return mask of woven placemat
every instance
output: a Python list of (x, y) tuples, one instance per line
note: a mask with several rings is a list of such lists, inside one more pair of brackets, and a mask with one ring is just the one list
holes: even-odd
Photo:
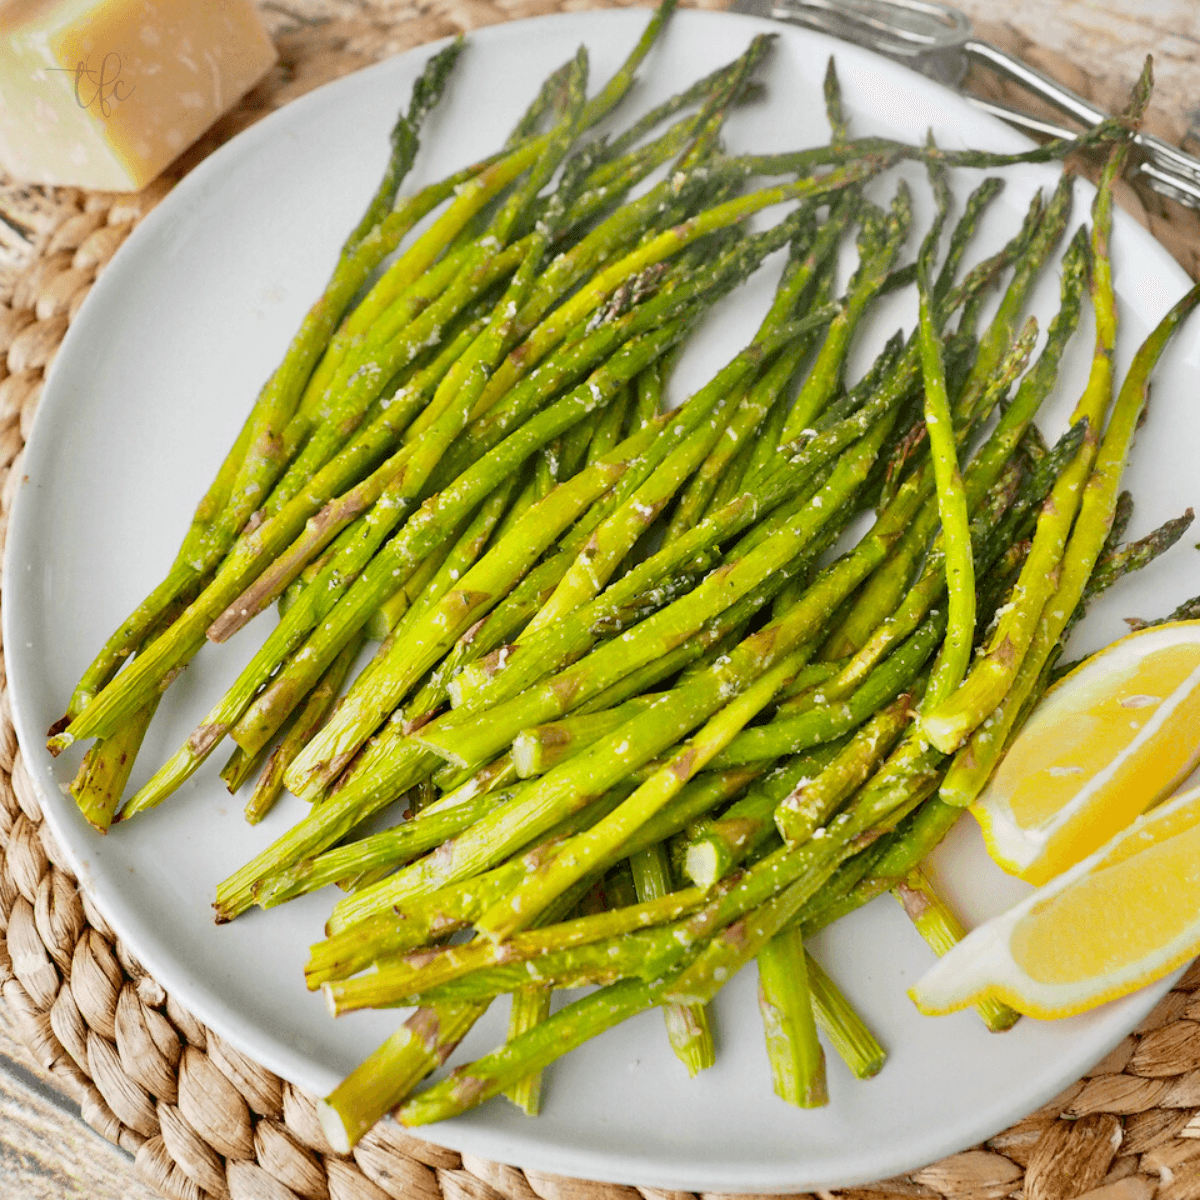
[[(77, 884), (49, 833), (16, 744), (6, 684), (0, 676), (0, 988), (11, 1024), (38, 1062), (79, 1105), (92, 1127), (133, 1154), (137, 1172), (163, 1195), (181, 1200), (500, 1200), (688, 1200), (691, 1194), (586, 1182), (516, 1169), (438, 1148), (382, 1122), (347, 1157), (335, 1153), (321, 1134), (311, 1097), (247, 1059), (184, 1011), (135, 960)], [(315, 86), (396, 52), (478, 26), (577, 7), (603, 7), (593, 0), (453, 0), (430, 7), (379, 0), (320, 0), (322, 20), (264, 2), (280, 52), (279, 67), (161, 179), (134, 197), (18, 186), (0, 177), (0, 544), (22, 470), (23, 449), (49, 364), (93, 281), (128, 234), (190, 167), (239, 130)], [(986, 1143), (906, 1176), (821, 1196), (860, 1200), (893, 1197), (999, 1200), (1024, 1194), (1031, 1200), (1200, 1200), (1200, 967), (1197, 962), (1139, 1029), (1084, 1078), (1043, 1108)], [(1200, 224), (1194, 214), (1131, 192), (1123, 200), (1195, 276), (1200, 265)], [(1085, 91), (1089, 81), (1076, 70), (1040, 63)], [(986, 30), (1016, 50), (1029, 50), (1011, 30)]]

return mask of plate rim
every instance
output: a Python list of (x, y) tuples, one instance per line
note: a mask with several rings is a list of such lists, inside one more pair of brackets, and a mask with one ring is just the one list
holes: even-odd
[[(124, 262), (130, 242), (136, 247), (140, 236), (150, 237), (160, 224), (174, 219), (174, 209), (201, 198), (210, 178), (223, 170), (226, 160), (254, 143), (254, 139), (275, 136), (276, 124), (282, 128), (288, 115), (295, 121), (311, 106), (327, 103), (332, 91), (353, 86), (356, 79), (371, 73), (386, 73), (398, 58), (425, 57), (452, 39), (443, 37), (330, 82), (285, 105), (217, 149), (187, 175), (124, 242), (111, 262)], [(405, 1132), (451, 1148), (477, 1150), (482, 1146), (484, 1155), (507, 1161), (500, 1145), (510, 1134), (464, 1123), (452, 1123)], [(516, 27), (545, 22), (608, 20), (621, 13), (625, 21), (643, 20), (647, 9), (620, 9), (548, 14), (476, 30), (470, 36), (490, 40)], [(20, 499), (14, 502), (5, 554), (2, 608), (5, 646), (15, 646), (21, 633), (12, 626), (14, 605), (9, 602), (12, 573), (9, 566), (24, 538)], [(581, 1160), (578, 1149), (563, 1151), (569, 1163), (545, 1152), (540, 1161), (526, 1160), (528, 1166), (600, 1180), (615, 1181), (611, 1168), (612, 1155), (596, 1154), (593, 1166)], [(78, 859), (65, 828), (59, 824), (58, 797), (48, 794), (44, 780), (33, 769), (28, 772), (43, 804), (43, 815), (83, 883), (90, 877), (87, 863)], [(867, 1165), (859, 1175), (839, 1175), (836, 1183), (823, 1179), (799, 1185), (794, 1179), (755, 1180), (752, 1186), (763, 1192), (791, 1190), (798, 1186), (852, 1186), (898, 1172), (893, 1159), (884, 1169)], [(636, 1182), (644, 1186), (667, 1186), (692, 1190), (721, 1190), (746, 1182), (741, 1174), (712, 1181), (713, 1187), (701, 1189), (665, 1171), (652, 1179), (653, 1169), (639, 1173)], [(678, 12), (675, 19), (720, 23), (735, 22), (750, 30), (774, 23), (748, 15), (691, 9)], [(24, 735), (27, 722), (19, 684), (23, 667), (16, 667), (17, 654), (10, 674), (13, 718), (24, 757), (31, 754)], [(926, 1149), (898, 1170), (905, 1171), (940, 1158), (980, 1139), (963, 1142), (960, 1133), (942, 1139), (931, 1156)], [(118, 287), (119, 272), (112, 272), (111, 263), (91, 291), (82, 313), (100, 308), (109, 287)], [(1045, 1085), (1031, 1105), (1026, 1097), (1009, 1111), (1001, 1129), (1054, 1096), (1063, 1085)], [(261, 1062), (259, 1051), (245, 1046), (238, 1032), (224, 1028), (220, 1015), (209, 1012), (196, 1013), (219, 1034)], [(1154, 1007), (1173, 982), (1169, 980), (1139, 995), (1140, 1002), (1129, 1006), (1138, 1010), (1129, 1028)], [(867, 51), (808, 30), (793, 30), (797, 36), (828, 44), (831, 52), (870, 55)], [(65, 357), (60, 353), (46, 378), (44, 395), (52, 394), (60, 361)], [(931, 81), (924, 81), (946, 93), (953, 103), (967, 103), (957, 92)], [(62, 346), (67, 347), (77, 329), (86, 329), (86, 316), (83, 325), (73, 321)], [(114, 919), (112, 928), (137, 952), (134, 942)], [(996, 120), (993, 124), (1011, 138), (1024, 142), (1024, 138)], [(178, 980), (168, 990), (177, 995), (193, 990)], [(1107, 1049), (1118, 1043), (1128, 1030), (1123, 1030), (1111, 1039)], [(38, 424), (36, 420), (28, 444), (35, 445)], [(268, 1069), (286, 1077), (273, 1063)], [(888, 59), (888, 68), (904, 69)], [(156, 978), (163, 976), (162, 968), (153, 970)], [(17, 491), (27, 493), (28, 480)], [(1181, 280), (1186, 278), (1181, 268), (1176, 267)], [(189, 1008), (208, 1008), (189, 1003)]]

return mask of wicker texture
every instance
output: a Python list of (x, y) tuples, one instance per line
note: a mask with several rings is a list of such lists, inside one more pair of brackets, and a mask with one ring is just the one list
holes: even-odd
[[(137, 1172), (164, 1196), (186, 1200), (535, 1200), (689, 1200), (690, 1194), (594, 1183), (524, 1171), (439, 1148), (381, 1122), (348, 1157), (335, 1154), (320, 1133), (312, 1098), (257, 1065), (183, 1011), (123, 946), (74, 880), (45, 824), (16, 743), (6, 687), (0, 675), (0, 990), (12, 1024), (37, 1061), (80, 1106), (89, 1125), (134, 1155)], [(1, 542), (45, 372), (92, 282), (136, 223), (166, 195), (175, 179), (239, 129), (311, 88), (389, 54), (484, 24), (576, 7), (576, 0), (455, 0), (426, 9), (383, 3), (276, 31), (280, 66), (164, 178), (134, 197), (0, 184), (0, 402), (0, 538)], [(1142, 1025), (1086, 1077), (1050, 1103), (989, 1142), (901, 1178), (820, 1196), (860, 1200), (918, 1197), (993, 1200), (1023, 1195), (1030, 1200), (1200, 1200), (1200, 962)], [(1141, 213), (1194, 273), (1200, 256), (1196, 218), (1153, 201)]]

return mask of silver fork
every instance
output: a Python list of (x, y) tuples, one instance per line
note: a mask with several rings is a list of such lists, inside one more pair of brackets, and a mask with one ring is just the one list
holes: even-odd
[[(731, 10), (804, 25), (882, 53), (950, 86), (959, 87), (971, 60), (983, 64), (1018, 84), (1089, 129), (1110, 116), (1095, 105), (1004, 50), (974, 37), (970, 19), (963, 12), (932, 0), (734, 0)], [(1142, 177), (1150, 188), (1189, 207), (1200, 209), (1200, 161), (1152, 134), (1135, 134), (1136, 157), (1132, 174)], [(1055, 137), (1075, 137), (1075, 131), (989, 101), (967, 96), (973, 105), (1025, 130)]]

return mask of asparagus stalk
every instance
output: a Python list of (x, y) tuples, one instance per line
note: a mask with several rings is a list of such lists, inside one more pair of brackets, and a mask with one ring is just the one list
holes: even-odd
[(993, 771), (1014, 726), (1081, 599), (1108, 534), (1116, 506), (1120, 478), (1147, 395), (1150, 375), (1173, 333), (1200, 301), (1200, 289), (1194, 288), (1175, 304), (1139, 349), (1123, 383), (1091, 473), (1085, 485), (1075, 525), (1054, 580), (1054, 589), (1047, 598), (1025, 655), (1009, 689), (987, 722), (973, 722), (974, 733), (955, 757), (939, 795), (948, 804), (960, 806), (973, 802)]
[(625, 1019), (656, 1004), (657, 989), (639, 980), (622, 980), (560, 1010), (548, 1019), (493, 1053), (454, 1073), (445, 1081), (408, 1100), (399, 1111), (399, 1118), (404, 1125), (425, 1124), (477, 1105), (497, 1094), (532, 1071), (541, 1070), (563, 1054)]
[(85, 819), (99, 832), (105, 833), (111, 825), (122, 798), (137, 754), (158, 705), (157, 697), (130, 715), (109, 737), (98, 740), (89, 748), (70, 787), (70, 792)]
[(614, 707), (570, 717), (522, 731), (513, 741), (511, 752), (514, 768), (520, 778), (530, 778), (543, 775), (551, 768), (615, 730), (632, 718), (643, 714), (657, 702), (657, 693), (636, 697)]
[(965, 682), (951, 695), (943, 697), (922, 714), (922, 732), (945, 753), (954, 752), (997, 706), (1011, 687), (1037, 628), (1042, 609), (1057, 585), (1059, 564), (1079, 505), (1080, 495), (1092, 469), (1099, 444), (1099, 432), (1112, 398), (1112, 360), (1115, 346), (1116, 312), (1108, 251), (1112, 206), (1112, 185), (1124, 162), (1124, 147), (1117, 146), (1109, 156), (1094, 205), (1092, 237), (1092, 295), (1096, 321), (1096, 343), (1089, 380), (1072, 416), (1072, 423), (1086, 419), (1089, 430), (1072, 466), (1059, 478), (1040, 515), (1032, 547), (1008, 607), (992, 635), (984, 655), (977, 660)]
[(362, 639), (350, 641), (323, 675), (297, 714), (278, 745), (269, 755), (245, 808), (246, 819), (251, 825), (261, 821), (274, 805), (283, 790), (283, 776), (290, 763), (320, 727), (334, 706), (342, 686), (361, 648)]
[(795, 790), (816, 778), (846, 743), (842, 740), (829, 744), (809, 753), (798, 755), (772, 770), (718, 817), (700, 822), (683, 845), (682, 856), (685, 874), (698, 886), (708, 888), (729, 875), (733, 868), (756, 853), (775, 837), (774, 813), (781, 801)]
[(781, 436), (784, 441), (793, 441), (825, 407), (839, 383), (850, 340), (864, 313), (881, 288), (907, 234), (911, 221), (911, 194), (902, 182), (898, 187), (890, 212), (886, 217), (869, 207), (864, 207), (859, 245), (860, 263), (850, 283), (846, 302), (831, 323), (814, 365), (793, 406)]
[[(1013, 327), (1036, 273), (1061, 234), (1069, 213), (1070, 190), (1059, 188), (1044, 218), (1037, 201), (1031, 206), (1022, 230), (996, 258), (999, 265), (1015, 255), (1018, 266), (997, 314), (984, 337), (972, 371), (954, 405), (954, 431), (960, 441), (1001, 400), (1022, 370), (1036, 330), (1027, 323), (1020, 337), (1013, 338)], [(910, 528), (888, 567), (873, 579), (827, 642), (823, 655), (841, 657), (857, 652), (878, 624), (878, 613), (892, 610), (900, 600), (912, 570), (936, 524), (936, 514), (930, 509), (925, 521)], [(998, 472), (1002, 460), (992, 456), (993, 469)], [(1032, 405), (1040, 397), (1030, 392), (1026, 401)], [(985, 371), (979, 365), (983, 355), (990, 365)], [(992, 444), (1001, 452), (1004, 444), (999, 438)], [(954, 302), (950, 295), (946, 296), (947, 309)], [(1009, 428), (1018, 428), (1015, 416)], [(990, 276), (990, 266), (982, 275)]]
[[(546, 1020), (550, 1013), (552, 990), (547, 988), (532, 987), (513, 994), (507, 1035), (509, 1040), (513, 1040)], [(504, 1094), (519, 1108), (529, 1116), (536, 1116), (540, 1113), (542, 1072), (533, 1072), (519, 1080), (506, 1089)]]
[[(937, 893), (925, 872), (916, 867), (893, 891), (917, 930), (938, 957), (946, 953), (965, 936), (965, 929), (941, 896)], [(990, 1032), (1002, 1032), (1012, 1027), (1019, 1018), (1019, 1013), (991, 997), (986, 997), (977, 1002), (976, 1008)]]
[[(112, 823), (146, 732), (157, 708), (160, 697), (156, 696), (140, 709), (131, 714), (109, 737), (98, 740), (86, 753), (70, 786), (70, 792), (83, 816), (101, 833), (106, 833)], [(157, 625), (165, 628), (193, 597), (186, 590), (167, 607)]]
[[(669, 1042), (691, 1077), (715, 1064), (715, 1046), (705, 1006), (668, 1004), (663, 1006), (663, 1014)], [(659, 842), (629, 857), (637, 899), (644, 902), (662, 897), (671, 892), (670, 867), (663, 843)]]
[(886, 1052), (817, 961), (806, 952), (805, 957), (807, 981), (813, 1009), (817, 1024), (835, 1050), (858, 1079), (872, 1078), (882, 1067), (886, 1058)]
[[(520, 477), (515, 474), (500, 485), (480, 506), (472, 518), (461, 526), (457, 536), (429, 555), (400, 591), (405, 594), (405, 607), (372, 663), (385, 658), (398, 641), (405, 639), (475, 566), (499, 528), (506, 520), (515, 504), (513, 497)], [(378, 612), (392, 602), (390, 596)]]
[(924, 390), (925, 425), (932, 459), (941, 528), (949, 610), (946, 635), (926, 693), (925, 703), (934, 704), (957, 688), (967, 670), (973, 646), (975, 621), (975, 571), (969, 526), (968, 500), (960, 471), (950, 403), (947, 392), (941, 340), (934, 322), (932, 284), (928, 272), (928, 260), (923, 257), (918, 279), (920, 344)]
[(774, 721), (743, 732), (715, 761), (718, 768), (769, 759), (836, 740), (851, 732), (884, 706), (893, 704), (914, 681), (945, 633), (945, 613), (930, 615), (914, 633), (845, 700), (813, 707), (796, 715), (785, 712)]
[(940, 844), (962, 812), (942, 802), (937, 796), (931, 796), (889, 837), (882, 838), (859, 855), (849, 859), (831, 880), (828, 887), (811, 901), (797, 917), (807, 937), (897, 886)]
[(479, 172), (480, 165), (470, 167), (452, 182), (433, 186), (389, 213), (397, 189), (415, 157), (420, 125), (439, 99), (463, 45), (458, 40), (430, 59), (415, 84), (408, 114), (400, 117), (392, 132), (392, 152), (382, 183), (344, 247), (326, 290), (305, 317), (284, 358), (260, 394), (239, 435), (197, 509), (174, 569), (112, 636), (79, 681), (66, 712), (71, 719), (84, 710), (175, 598), (219, 561), (221, 541), (245, 521), (264, 494), (273, 467), (271, 438), (277, 439), (336, 323), (375, 267), (398, 245), (405, 232), (451, 190)]
[(814, 1010), (807, 978), (807, 959), (799, 933), (786, 928), (765, 944), (758, 954), (759, 990), (758, 996), (775, 1094), (787, 1102), (801, 1108), (822, 1107), (828, 1103), (824, 1053), (817, 1038)]
[(652, 899), (523, 932), (502, 947), (483, 938), (438, 950), (420, 950), (398, 961), (383, 961), (375, 971), (322, 985), (327, 1001), (335, 1015), (366, 1008), (399, 1005), (422, 993), (483, 968), (502, 963), (526, 962), (556, 952), (606, 941), (636, 930), (662, 926), (698, 910), (705, 899), (703, 892), (693, 887)]
[(1035, 279), (1064, 232), (1070, 215), (1073, 196), (1073, 176), (1065, 171), (1061, 179), (1034, 228), (1021, 231), (1028, 240), (1015, 265), (1013, 277), (1001, 302), (1000, 308), (980, 341), (978, 352), (958, 403), (960, 411), (969, 411), (986, 387), (988, 379), (1005, 355), (1017, 330), (1021, 312)]
[[(526, 926), (576, 880), (613, 856), (629, 835), (664, 806), (771, 698), (812, 652), (806, 647), (788, 653), (798, 639), (788, 639), (785, 625), (772, 630), (770, 638), (744, 641), (730, 656), (729, 664), (706, 672), (690, 686), (678, 688), (658, 701), (644, 723), (636, 717), (601, 743), (544, 778), (545, 799), (532, 793), (526, 802), (535, 821), (546, 820), (533, 805), (567, 801), (566, 788), (604, 786), (610, 770), (623, 774), (667, 745), (717, 707), (731, 691), (736, 697), (710, 718), (704, 726), (614, 812), (577, 837), (558, 856), (527, 876), (509, 896), (492, 906), (474, 923), (480, 932), (498, 942)], [(653, 741), (636, 736), (652, 717), (654, 726)], [(631, 743), (639, 739), (649, 743), (634, 753)]]
[[(969, 465), (966, 479), (968, 506), (973, 511), (988, 487), (992, 487), (1054, 382), (1061, 354), (1076, 325), (1085, 266), (1084, 241), (1077, 235), (1063, 260), (1062, 305), (1049, 327), (1046, 345), (1034, 368), (1024, 377), (1011, 404), (1003, 413), (989, 440)], [(945, 573), (940, 564), (941, 546), (936, 542), (923, 574), (891, 616), (866, 637), (836, 683), (826, 690), (830, 696), (840, 696), (855, 685), (901, 637), (906, 636), (936, 601), (944, 586)], [(1046, 491), (1057, 476), (1056, 472), (1044, 475)], [(880, 596), (882, 608), (887, 597)], [(863, 605), (864, 618), (869, 610)]]
[[(1180, 517), (1171, 519), (1142, 538), (1110, 550), (1103, 550), (1089, 579), (1082, 599), (1086, 600), (1106, 589), (1120, 577), (1130, 572), (1139, 570), (1178, 541), (1190, 527), (1194, 518), (1194, 511), (1189, 507)], [(1149, 622), (1140, 624), (1129, 620), (1133, 629), (1145, 627)], [(1179, 620), (1183, 618), (1173, 616), (1167, 619)]]
[(424, 1008), (412, 1014), (395, 1034), (361, 1064), (326, 1097), (317, 1103), (317, 1113), (325, 1136), (336, 1151), (347, 1154), (376, 1121), (404, 1100), (424, 1077), (445, 1061), (491, 1003), (486, 1001), (482, 1003)]
[(1126, 618), (1127, 623), (1135, 630), (1146, 628), (1152, 625), (1161, 624), (1176, 621), (1188, 621), (1200, 619), (1200, 597), (1192, 597), (1179, 605), (1167, 616), (1153, 620), (1146, 620), (1139, 618)]
[(913, 716), (913, 696), (906, 692), (877, 712), (848, 742), (835, 758), (827, 764), (814, 779), (799, 784), (776, 806), (775, 823), (789, 847), (799, 845), (811, 839), (846, 798), (864, 784), (879, 767)]
[(354, 878), (378, 867), (394, 867), (410, 861), (463, 830), (488, 813), (512, 803), (518, 794), (518, 788), (505, 788), (501, 790), (471, 790), (452, 805), (433, 804), (399, 825), (325, 852), (269, 877), (256, 890), (256, 900), (261, 907), (269, 908), (332, 883)]

